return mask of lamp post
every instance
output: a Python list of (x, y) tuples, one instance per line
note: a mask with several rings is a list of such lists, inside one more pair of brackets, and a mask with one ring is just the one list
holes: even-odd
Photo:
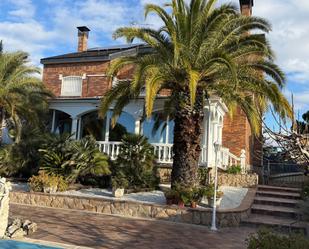
[(218, 169), (218, 152), (219, 152), (221, 148), (221, 144), (217, 142), (214, 143), (215, 155), (215, 171), (214, 188), (213, 204), (212, 221), (211, 230), (213, 231), (217, 231), (216, 222), (216, 206), (217, 188), (217, 183), (218, 173), (217, 175)]

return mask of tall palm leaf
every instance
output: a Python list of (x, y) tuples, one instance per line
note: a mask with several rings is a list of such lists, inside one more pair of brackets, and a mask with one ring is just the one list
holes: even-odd
[(24, 122), (27, 122), (33, 125), (40, 123), (42, 115), (47, 109), (47, 97), (52, 96), (44, 87), (40, 79), (34, 75), (41, 73), (39, 69), (28, 65), (28, 54), (23, 52), (15, 52), (11, 53), (3, 52), (0, 55), (0, 106), (2, 114), (2, 120), (3, 124), (8, 119), (12, 120), (15, 132), (15, 142), (20, 142), (22, 132), (21, 130)]
[(260, 116), (271, 103), (283, 119), (291, 114), (291, 109), (281, 90), (285, 83), (285, 77), (283, 73), (273, 61), (274, 55), (268, 42), (263, 35), (249, 34), (254, 30), (269, 32), (271, 28), (270, 24), (263, 18), (242, 16), (234, 5), (224, 4), (215, 9), (216, 0), (192, 0), (187, 5), (185, 0), (172, 0), (163, 7), (151, 4), (145, 5), (145, 14), (154, 13), (162, 20), (163, 26), (158, 30), (134, 27), (119, 28), (114, 34), (114, 38), (126, 38), (129, 43), (138, 38), (152, 48), (153, 53), (134, 56), (126, 56), (113, 60), (109, 69), (109, 75), (116, 75), (119, 70), (128, 65), (133, 64), (135, 68), (132, 82), (124, 82), (112, 88), (101, 101), (101, 114), (104, 115), (113, 101), (116, 101), (113, 117), (117, 118), (124, 106), (128, 103), (129, 99), (138, 97), (143, 88), (146, 88), (145, 107), (147, 117), (151, 116), (155, 99), (162, 89), (169, 89), (171, 94), (168, 98), (165, 113), (173, 117), (175, 122), (174, 135), (174, 155), (172, 177), (172, 184), (179, 182), (185, 185), (194, 185), (201, 147), (203, 111), (206, 98), (211, 95), (219, 96), (232, 111), (237, 105), (244, 111), (251, 125), (253, 132), (257, 133), (260, 129)]

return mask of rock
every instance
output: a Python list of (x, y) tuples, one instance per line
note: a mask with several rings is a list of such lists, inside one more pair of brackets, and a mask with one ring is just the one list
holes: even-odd
[(21, 219), (17, 218), (13, 220), (12, 225), (14, 225), (20, 228), (21, 226), (22, 228), (22, 224), (23, 224)]
[(25, 220), (23, 223), (22, 228), (25, 230), (29, 224), (30, 225), (32, 222), (29, 220)]
[(28, 235), (32, 234), (37, 231), (37, 224), (35, 223), (31, 223), (27, 225), (24, 229), (27, 235)]
[(15, 232), (16, 231), (21, 228), (21, 227), (14, 224), (10, 225), (7, 229), (7, 232), (8, 236), (12, 236)]
[(10, 237), (13, 238), (23, 238), (24, 234), (24, 230), (22, 228), (18, 228), (13, 234), (12, 233)]

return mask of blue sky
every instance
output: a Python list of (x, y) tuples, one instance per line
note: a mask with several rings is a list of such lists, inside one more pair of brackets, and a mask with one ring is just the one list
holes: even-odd
[[(124, 41), (112, 41), (112, 33), (116, 28), (134, 23), (147, 25), (154, 28), (161, 25), (154, 16), (144, 21), (143, 12), (143, 4), (151, 2), (159, 4), (167, 0), (119, 0), (115, 1), (105, 0), (0, 0), (0, 37), (4, 42), (5, 50), (23, 50), (30, 53), (31, 62), (39, 66), (39, 60), (44, 57), (75, 51), (77, 43), (77, 35), (76, 26), (87, 25), (91, 30), (89, 41), (89, 47), (106, 46), (117, 43), (121, 43)], [(268, 36), (277, 55), (277, 62), (283, 69), (288, 77), (288, 83), (284, 91), (289, 98), (293, 91), (295, 98), (295, 109), (301, 113), (309, 109), (309, 0), (255, 0), (255, 5), (253, 11), (254, 15), (265, 17), (273, 24), (273, 31)], [(219, 3), (226, 2), (233, 2), (238, 5), (238, 0), (219, 0)]]

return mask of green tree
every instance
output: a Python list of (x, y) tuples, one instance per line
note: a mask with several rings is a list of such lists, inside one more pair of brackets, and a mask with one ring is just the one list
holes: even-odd
[(51, 94), (47, 92), (38, 76), (37, 76), (40, 72), (39, 68), (28, 65), (28, 54), (23, 52), (6, 52), (2, 51), (2, 46), (1, 44), (0, 61), (0, 108), (1, 112), (2, 126), (6, 126), (7, 121), (8, 122), (13, 124), (15, 138), (15, 142), (19, 143), (21, 139), (23, 125), (27, 123), (35, 126), (42, 121), (42, 114), (46, 112), (48, 106), (47, 99)]
[(285, 77), (283, 73), (273, 61), (274, 57), (273, 52), (266, 38), (250, 31), (256, 30), (266, 32), (271, 30), (270, 24), (264, 19), (257, 17), (242, 16), (234, 5), (224, 4), (216, 8), (217, 0), (192, 0), (187, 5), (185, 0), (173, 0), (162, 7), (151, 4), (145, 5), (145, 16), (152, 13), (158, 16), (163, 22), (163, 26), (157, 31), (149, 28), (131, 27), (119, 28), (114, 34), (114, 38), (126, 38), (127, 42), (132, 42), (136, 39), (145, 43), (152, 49), (152, 53), (140, 53), (134, 56), (125, 56), (113, 60), (109, 69), (109, 75), (114, 76), (124, 67), (134, 64), (134, 74), (131, 82), (127, 81), (120, 82), (104, 95), (101, 105), (101, 116), (106, 113), (111, 103), (115, 101), (113, 116), (114, 121), (120, 114), (122, 109), (130, 100), (137, 97), (145, 88), (145, 109), (147, 116), (151, 116), (155, 99), (162, 89), (169, 89), (171, 94), (167, 99), (164, 113), (173, 117), (175, 122), (174, 135), (172, 182), (173, 187), (178, 182), (184, 185), (194, 186), (196, 182), (196, 175), (201, 148), (203, 111), (207, 98), (211, 95), (220, 96), (232, 113), (238, 106), (244, 111), (255, 134), (260, 131), (261, 121), (260, 117), (270, 103), (283, 119), (292, 112), (290, 106), (280, 89), (285, 85)]

